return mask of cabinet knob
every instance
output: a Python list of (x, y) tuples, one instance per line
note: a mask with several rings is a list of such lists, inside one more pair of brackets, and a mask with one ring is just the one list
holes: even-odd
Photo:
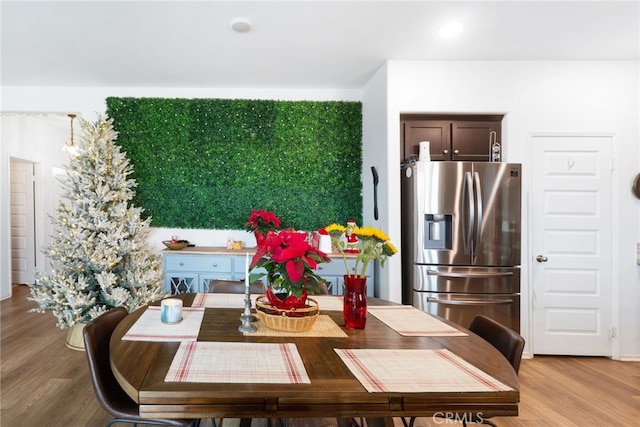
[(180, 262), (179, 264), (180, 266), (184, 266), (184, 262)]
[(458, 154), (459, 152), (459, 151), (457, 148), (455, 151), (454, 149), (454, 154)]
[(217, 263), (213, 263), (212, 265), (213, 267), (217, 267), (219, 265)]
[(444, 155), (445, 154), (448, 154), (450, 152), (448, 151), (450, 150), (447, 149), (443, 150)]

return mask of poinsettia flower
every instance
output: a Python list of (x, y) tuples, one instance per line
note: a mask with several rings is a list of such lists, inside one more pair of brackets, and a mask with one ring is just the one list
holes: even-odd
[(306, 233), (300, 233), (292, 229), (275, 232), (271, 231), (266, 235), (265, 240), (256, 247), (256, 252), (252, 258), (251, 269), (258, 268), (264, 268), (270, 285), (278, 288), (282, 288), (299, 297), (303, 291), (308, 289), (319, 293), (320, 284), (325, 282), (322, 278), (316, 275), (314, 271), (319, 262), (331, 262), (327, 255), (309, 245)]
[(265, 235), (268, 231), (273, 231), (279, 229), (281, 225), (281, 220), (272, 212), (264, 210), (252, 210), (250, 215), (245, 224), (245, 230), (252, 232), (258, 232)]

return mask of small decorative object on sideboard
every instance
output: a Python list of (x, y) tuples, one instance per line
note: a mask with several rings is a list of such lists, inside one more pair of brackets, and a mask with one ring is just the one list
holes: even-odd
[(172, 238), (172, 240), (166, 240), (161, 242), (169, 249), (172, 250), (180, 250), (188, 246), (189, 242), (186, 240), (179, 240), (176, 238)]
[[(378, 260), (382, 269), (388, 257), (393, 256), (397, 251), (396, 247), (391, 243), (390, 239), (385, 233), (378, 229), (366, 226), (349, 230), (349, 225), (345, 227), (338, 224), (332, 224), (324, 228), (332, 238), (332, 244), (343, 256), (346, 274), (344, 276), (345, 292), (344, 296), (343, 311), (345, 326), (349, 329), (364, 329), (366, 322), (367, 311), (366, 290), (366, 281), (365, 272), (370, 262), (374, 260)], [(349, 246), (348, 240), (344, 240), (344, 235), (349, 232), (357, 238), (357, 251), (355, 269), (355, 274), (351, 274), (345, 255)]]
[(350, 218), (347, 223), (345, 234), (346, 242), (346, 247), (344, 248), (344, 252), (349, 253), (359, 253), (358, 244), (358, 239), (357, 235), (355, 231), (357, 227), (356, 222)]
[(262, 244), (266, 236), (269, 231), (275, 231), (279, 229), (281, 225), (281, 220), (273, 212), (262, 210), (252, 210), (250, 215), (244, 227), (248, 231), (254, 233), (257, 245)]

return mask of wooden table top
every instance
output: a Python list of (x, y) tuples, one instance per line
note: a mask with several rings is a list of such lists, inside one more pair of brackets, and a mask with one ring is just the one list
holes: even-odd
[[(338, 311), (320, 311), (330, 317), (348, 334), (348, 338), (329, 338), (246, 336), (238, 331), (241, 309), (219, 308), (206, 308), (199, 335), (198, 341), (254, 342), (290, 342), (296, 345), (312, 384), (247, 384), (171, 382), (163, 381), (180, 343), (172, 342), (123, 341), (122, 337), (146, 309), (142, 308), (126, 317), (114, 331), (110, 346), (112, 368), (120, 384), (140, 406), (140, 414), (145, 417), (188, 418), (277, 418), (359, 417), (433, 416), (436, 412), (481, 412), (483, 416), (517, 416), (519, 397), (517, 376), (509, 363), (496, 349), (481, 338), (457, 326), (470, 335), (462, 337), (409, 337), (400, 335), (372, 315), (368, 315), (366, 328), (361, 330), (345, 330), (343, 315)], [(473, 392), (368, 393), (334, 351), (335, 348), (372, 349), (447, 349), (513, 389), (509, 391)], [(186, 307), (190, 306), (195, 294), (180, 295)], [(374, 298), (368, 298), (369, 305), (387, 305), (391, 303)]]

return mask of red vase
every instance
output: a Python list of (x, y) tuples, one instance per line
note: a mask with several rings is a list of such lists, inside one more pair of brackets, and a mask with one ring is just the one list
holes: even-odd
[(363, 329), (366, 323), (367, 311), (366, 288), (366, 277), (357, 275), (344, 275), (344, 281), (345, 289), (343, 307), (343, 312), (346, 328), (351, 329)]
[(259, 232), (254, 232), (254, 236), (256, 240), (256, 245), (259, 246), (263, 244), (266, 238), (266, 235)]

